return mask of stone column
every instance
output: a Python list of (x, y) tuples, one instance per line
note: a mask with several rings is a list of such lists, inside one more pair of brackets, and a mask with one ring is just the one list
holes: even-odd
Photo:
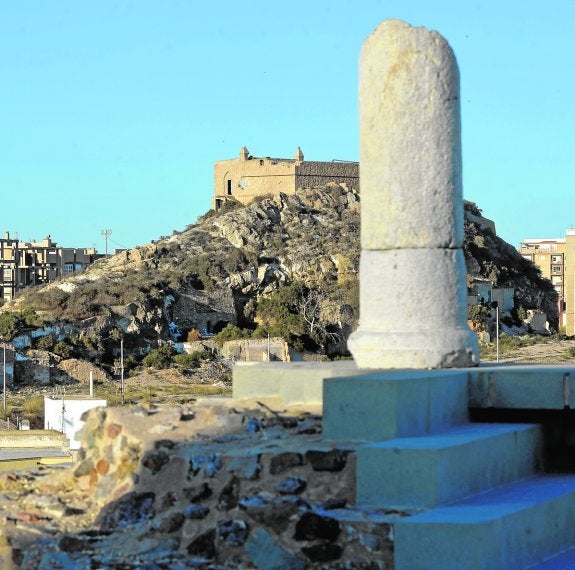
[(361, 255), (360, 278), (360, 327), (349, 338), (349, 348), (359, 368), (441, 368), (477, 365), (479, 361), (477, 339), (467, 326), (466, 271), (463, 253), (463, 219), (458, 66), (448, 43), (436, 32), (410, 26), (396, 19), (382, 23), (364, 43), (360, 61), (359, 105), (360, 113)]

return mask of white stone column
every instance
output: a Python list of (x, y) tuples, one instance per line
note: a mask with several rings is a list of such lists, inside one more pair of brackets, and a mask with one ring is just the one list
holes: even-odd
[(360, 61), (359, 103), (360, 123), (361, 251), (360, 282), (360, 327), (349, 338), (349, 348), (359, 368), (439, 368), (478, 365), (479, 354), (476, 336), (467, 328), (466, 271), (463, 253), (463, 219), (459, 93), (459, 75), (456, 60), (447, 42), (436, 32), (410, 26), (398, 20), (383, 21), (364, 43)]

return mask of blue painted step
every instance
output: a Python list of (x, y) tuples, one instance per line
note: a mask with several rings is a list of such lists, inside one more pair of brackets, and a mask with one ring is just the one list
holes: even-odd
[(543, 563), (538, 563), (533, 566), (528, 566), (528, 570), (575, 570), (575, 547), (566, 551), (547, 559)]
[(540, 461), (541, 445), (540, 426), (528, 424), (467, 424), (429, 435), (395, 439), (359, 447), (357, 451), (357, 505), (366, 507), (411, 510), (430, 508), (466, 497), (535, 474)]
[(545, 475), (531, 478), (498, 488), (455, 503), (427, 511), (401, 520), (394, 526), (395, 540), (395, 558), (396, 570), (512, 570), (529, 568), (538, 564), (551, 563), (550, 557), (557, 553), (564, 552), (575, 545), (575, 475)]

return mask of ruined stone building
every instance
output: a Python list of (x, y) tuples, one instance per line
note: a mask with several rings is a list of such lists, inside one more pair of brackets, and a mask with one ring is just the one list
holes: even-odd
[(219, 161), (214, 163), (214, 188), (213, 209), (218, 210), (226, 200), (233, 199), (245, 204), (259, 196), (276, 195), (280, 193), (293, 194), (299, 188), (315, 188), (324, 186), (331, 182), (344, 185), (351, 189), (359, 190), (359, 163), (337, 160), (329, 162), (313, 161), (306, 161), (299, 146), (293, 159), (262, 157), (255, 157), (250, 154), (247, 148), (243, 147), (240, 152), (239, 158)]
[(8, 301), (14, 298), (17, 291), (25, 287), (48, 283), (61, 276), (80, 271), (102, 256), (93, 248), (66, 248), (60, 247), (48, 236), (40, 242), (25, 242), (10, 237), (9, 231), (0, 240), (0, 300)]

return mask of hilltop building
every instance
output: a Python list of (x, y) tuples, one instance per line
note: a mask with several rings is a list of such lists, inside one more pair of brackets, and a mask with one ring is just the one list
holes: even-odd
[(259, 196), (276, 195), (280, 193), (293, 194), (299, 188), (321, 187), (331, 182), (342, 184), (351, 189), (359, 190), (359, 162), (335, 160), (330, 162), (306, 161), (299, 146), (293, 159), (262, 157), (253, 157), (245, 146), (240, 150), (239, 158), (219, 161), (214, 163), (214, 189), (213, 208), (218, 211), (226, 200), (233, 199), (245, 204)]
[(552, 282), (559, 297), (559, 324), (566, 327), (566, 334), (575, 335), (575, 229), (568, 229), (564, 238), (539, 238), (527, 239), (520, 243), (519, 251), (523, 257), (530, 260), (541, 270), (542, 276), (548, 279)]
[(48, 236), (40, 242), (23, 242), (18, 239), (11, 238), (9, 232), (5, 232), (4, 238), (0, 238), (0, 300), (9, 301), (13, 299), (17, 291), (25, 287), (48, 283), (61, 276), (81, 271), (86, 267), (102, 256), (93, 248), (61, 248)]

